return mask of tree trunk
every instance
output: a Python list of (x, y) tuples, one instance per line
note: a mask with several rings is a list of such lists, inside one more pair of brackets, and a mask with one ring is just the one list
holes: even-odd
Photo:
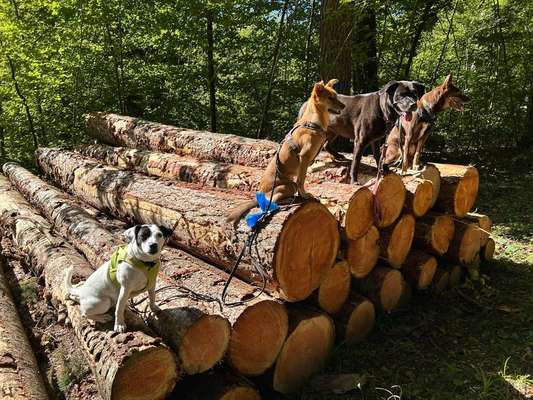
[[(37, 160), (42, 169), (58, 183), (95, 207), (121, 217), (144, 223), (163, 223), (171, 226), (178, 221), (172, 240), (179, 246), (227, 269), (231, 268), (240, 254), (250, 230), (243, 220), (233, 230), (225, 220), (228, 210), (239, 202), (249, 201), (249, 197), (234, 192), (211, 189), (200, 190), (184, 184), (169, 186), (165, 183), (109, 167), (103, 168), (71, 152), (46, 149), (40, 149), (37, 153)], [(315, 200), (289, 206), (271, 217), (268, 224), (260, 229), (254, 244), (254, 259), (266, 273), (271, 288), (279, 290), (288, 301), (297, 301), (305, 299), (317, 288), (323, 276), (333, 266), (340, 241), (337, 222), (328, 210)], [(251, 281), (258, 280), (250, 256), (246, 254), (237, 273), (245, 279)]]
[(450, 245), (449, 250), (444, 256), (452, 262), (459, 263), (465, 265), (471, 264), (480, 251), (480, 232), (477, 225), (464, 220), (454, 220), (455, 229), (455, 233)]
[(409, 79), (411, 66), (416, 53), (421, 36), (429, 20), (434, 13), (432, 10), (433, 2), (426, 2), (426, 4), (422, 14), (422, 18), (415, 30), (409, 51), (408, 58), (407, 62), (404, 69), (403, 78), (405, 79)]
[(467, 166), (459, 165), (431, 163), (438, 168), (441, 176), (441, 183), (439, 195), (434, 207), (437, 211), (453, 213), (459, 218), (463, 218), (472, 208), (475, 202), (477, 196), (479, 184), (479, 174), (476, 168), (472, 166)]
[[(117, 334), (92, 327), (85, 318), (82, 318), (78, 307), (68, 302), (66, 306), (70, 320), (88, 363), (96, 378), (99, 392), (103, 399), (125, 399), (134, 397), (141, 399), (162, 399), (173, 390), (178, 375), (175, 357), (159, 339), (151, 337), (141, 332), (132, 332)], [(93, 271), (83, 257), (60, 237), (54, 236), (51, 232), (52, 226), (33, 210), (21, 195), (12, 189), (6, 178), (0, 176), (0, 214), (4, 216), (3, 228), (11, 232), (17, 249), (23, 257), (27, 255), (36, 272), (44, 274), (47, 290), (57, 302), (62, 302), (65, 294), (62, 290), (65, 266), (72, 266), (77, 277), (87, 277)]]
[(454, 222), (452, 217), (448, 215), (442, 215), (432, 212), (416, 221), (414, 237), (414, 243), (416, 247), (429, 253), (439, 256), (444, 255), (448, 250), (451, 242), (454, 236), (455, 230)]
[(400, 268), (404, 262), (411, 248), (415, 230), (415, 220), (413, 216), (409, 214), (404, 214), (394, 225), (384, 229), (380, 233), (380, 254), (392, 268)]
[(356, 24), (357, 28), (354, 35), (354, 43), (352, 51), (352, 56), (354, 61), (353, 82), (353, 93), (365, 93), (374, 91), (378, 89), (378, 70), (376, 37), (377, 33), (376, 24), (376, 17), (374, 9), (369, 4), (361, 10), (361, 14), (357, 17)]
[(303, 80), (304, 84), (303, 89), (304, 97), (307, 98), (310, 96), (310, 85), (309, 81), (310, 59), (311, 55), (310, 54), (311, 42), (313, 31), (313, 24), (315, 16), (316, 0), (310, 0), (311, 4), (311, 11), (307, 31), (305, 51), (304, 69), (304, 73)]
[(309, 309), (304, 310), (300, 307), (289, 307), (289, 335), (283, 346), (277, 359), (273, 374), (273, 388), (277, 391), (284, 394), (292, 393), (300, 389), (314, 373), (320, 369), (331, 353), (335, 340), (335, 331), (334, 324), (330, 317), (325, 314)]
[(268, 120), (268, 116), (270, 105), (272, 92), (280, 51), (281, 44), (283, 37), (283, 32), (285, 20), (286, 15), (289, 1), (285, 0), (283, 5), (282, 12), (279, 24), (276, 43), (272, 59), (272, 63), (270, 72), (270, 76), (268, 84), (267, 94), (265, 99), (265, 103), (263, 109), (261, 124), (257, 132), (257, 138), (265, 137), (265, 131)]
[(46, 400), (48, 397), (38, 365), (20, 319), (3, 270), (5, 266), (4, 261), (0, 256), (0, 315), (2, 315), (0, 325), (0, 392), (8, 398), (38, 400)]
[(426, 289), (431, 283), (437, 267), (437, 261), (435, 257), (418, 250), (412, 250), (409, 254), (402, 268), (403, 274), (406, 280), (413, 288), (420, 289)]
[(397, 305), (402, 293), (402, 276), (399, 270), (389, 268), (389, 267), (379, 265), (374, 268), (370, 274), (361, 280), (355, 280), (354, 285), (356, 289), (366, 297), (370, 299), (376, 307), (384, 311), (388, 312), (395, 308)]
[[(181, 251), (168, 248), (162, 251), (161, 279), (158, 285), (165, 288), (162, 308), (169, 311), (159, 315), (159, 319), (149, 317), (148, 321), (153, 328), (159, 331), (180, 354), (184, 368), (188, 373), (208, 369), (219, 361), (227, 345), (226, 340), (227, 332), (224, 321), (207, 317), (213, 315), (221, 315), (233, 324), (232, 334), (229, 343), (229, 358), (236, 371), (246, 375), (258, 375), (272, 366), (287, 334), (287, 315), (284, 307), (266, 295), (261, 295), (253, 303), (219, 309), (218, 302), (208, 301), (218, 297), (229, 275)], [(95, 267), (104, 263), (122, 238), (113, 235), (68, 196), (47, 184), (24, 169), (13, 164), (6, 164), (4, 170), (10, 180), (53, 224), (55, 228), (69, 239), (85, 255)], [(228, 301), (235, 302), (251, 297), (256, 288), (234, 278), (229, 289)], [(201, 332), (202, 328), (210, 331), (209, 343), (205, 343), (205, 334)], [(192, 290), (192, 294), (188, 298), (187, 293)], [(204, 301), (203, 296), (210, 297)], [(203, 347), (203, 352), (197, 351)]]
[[(196, 184), (207, 187), (216, 187), (228, 189), (236, 189), (240, 191), (257, 191), (264, 171), (258, 168), (228, 164), (211, 161), (203, 161), (177, 155), (123, 148), (115, 148), (103, 145), (78, 146), (77, 151), (81, 154), (121, 169), (132, 170), (146, 174), (163, 177)], [(355, 239), (366, 233), (373, 221), (373, 198), (370, 190), (366, 187), (326, 182), (319, 182), (320, 179), (309, 176), (307, 189), (318, 198), (340, 222), (345, 229), (348, 237)]]
[(366, 339), (374, 327), (375, 319), (375, 308), (373, 303), (367, 299), (357, 294), (352, 294), (350, 298), (344, 305), (340, 312), (334, 316), (337, 335), (342, 340), (349, 346), (355, 345)]
[(356, 278), (363, 278), (369, 274), (377, 263), (380, 252), (379, 237), (380, 237), (379, 230), (373, 225), (364, 236), (354, 240), (347, 240), (343, 245), (345, 244), (345, 258), (349, 265), (352, 275)]
[(441, 179), (439, 170), (434, 165), (428, 164), (419, 172), (419, 178), (424, 179), (431, 181), (432, 185), (432, 199), (431, 203), (430, 208), (433, 208), (438, 198), (440, 191)]
[(352, 66), (351, 47), (351, 38), (354, 26), (353, 6), (347, 3), (345, 4), (338, 0), (323, 0), (321, 7), (320, 40), (320, 68), (321, 78), (326, 82), (334, 78), (340, 81), (334, 86), (337, 92), (343, 94), (350, 94)]
[(206, 13), (206, 23), (207, 45), (208, 80), (210, 104), (210, 128), (212, 132), (216, 132), (217, 128), (217, 124), (216, 93), (216, 80), (214, 62), (213, 50), (214, 46), (213, 23), (213, 14), (212, 10), (208, 9)]
[(261, 400), (260, 394), (254, 387), (252, 383), (245, 379), (226, 370), (218, 369), (220, 370), (206, 372), (206, 373), (193, 376), (183, 381), (178, 386), (176, 391), (180, 393), (186, 393), (187, 400)]

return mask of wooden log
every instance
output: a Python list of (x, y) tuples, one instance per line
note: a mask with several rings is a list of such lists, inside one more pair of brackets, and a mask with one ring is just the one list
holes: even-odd
[(346, 261), (338, 261), (326, 275), (321, 283), (316, 295), (316, 304), (323, 310), (329, 314), (335, 314), (339, 312), (348, 298), (351, 285), (351, 277), (349, 265)]
[(450, 278), (449, 271), (444, 268), (438, 268), (435, 272), (431, 286), (431, 290), (433, 294), (438, 295), (442, 294), (449, 286), (450, 282)]
[(85, 124), (87, 132), (97, 140), (115, 146), (122, 146), (188, 155), (201, 159), (220, 161), (232, 164), (236, 164), (261, 167), (265, 167), (277, 151), (278, 144), (267, 140), (252, 139), (234, 135), (223, 134), (180, 128), (142, 120), (136, 118), (98, 112), (85, 114)]
[(409, 254), (403, 266), (402, 267), (403, 275), (408, 283), (414, 288), (419, 289), (426, 289), (431, 283), (437, 267), (437, 261), (435, 257), (418, 250), (412, 250)]
[(455, 229), (455, 233), (450, 245), (449, 249), (445, 256), (449, 261), (466, 265), (472, 263), (474, 259), (478, 254), (480, 250), (480, 232), (477, 225), (464, 220), (454, 220)]
[(432, 254), (440, 256), (444, 255), (448, 250), (455, 233), (455, 225), (452, 217), (448, 215), (443, 215), (431, 212), (416, 221), (413, 244), (418, 248)]
[(339, 313), (334, 316), (336, 331), (339, 338), (344, 341), (347, 345), (352, 346), (365, 340), (372, 330), (375, 322), (375, 308), (372, 302), (362, 296), (352, 293), (351, 297), (343, 306)]
[(490, 238), (489, 238), (486, 243), (481, 249), (480, 252), (480, 256), (481, 260), (486, 262), (490, 262), (493, 260), (495, 251), (495, 243), (494, 239)]
[[(148, 321), (155, 329), (159, 329), (180, 355), (185, 371), (191, 373), (208, 369), (220, 360), (228, 346), (226, 318), (234, 325), (229, 345), (229, 357), (236, 370), (243, 374), (253, 375), (261, 373), (272, 366), (287, 335), (288, 323), (285, 308), (266, 294), (258, 297), (253, 303), (227, 308), (220, 312), (217, 302), (205, 301), (198, 297), (192, 299), (184, 294), (184, 288), (217, 299), (224, 283), (228, 278), (228, 274), (180, 250), (165, 248), (163, 252), (159, 287), (165, 287), (165, 298), (174, 298), (161, 307), (170, 311), (162, 313), (155, 318), (149, 316)], [(11, 180), (54, 225), (61, 232), (68, 231), (70, 240), (85, 254), (93, 265), (97, 266), (105, 262), (121, 238), (112, 234), (83, 209), (69, 196), (44, 182), (26, 170), (14, 164), (5, 164), (4, 170)], [(234, 302), (249, 298), (256, 288), (235, 278), (229, 289), (228, 301)], [(215, 314), (224, 318), (211, 318)]]
[(433, 208), (438, 198), (440, 192), (441, 178), (439, 170), (433, 164), (428, 164), (423, 167), (423, 169), (416, 174), (419, 178), (431, 181), (432, 185), (432, 200), (429, 208)]
[(478, 225), (480, 229), (480, 243), (481, 247), (485, 246), (489, 239), (492, 228), (492, 220), (486, 215), (481, 214), (477, 213), (468, 213), (465, 217), (465, 219)]
[(402, 178), (406, 191), (406, 198), (405, 205), (406, 211), (413, 214), (417, 218), (423, 216), (429, 211), (433, 197), (433, 185), (431, 181), (413, 177), (404, 177)]
[(455, 214), (457, 217), (462, 218), (471, 210), (477, 197), (479, 182), (479, 174), (476, 168), (472, 166), (467, 166), (459, 165), (431, 163), (438, 168), (441, 176), (441, 185), (439, 195), (434, 207), (435, 211), (448, 212)]
[(380, 253), (379, 238), (380, 237), (379, 230), (374, 226), (372, 226), (365, 235), (358, 239), (354, 240), (346, 240), (345, 245), (345, 258), (349, 265), (352, 275), (356, 278), (362, 278), (368, 275), (372, 270), (376, 264)]
[(372, 301), (376, 307), (384, 311), (388, 312), (395, 308), (400, 298), (402, 291), (402, 276), (400, 271), (381, 265), (377, 265), (369, 275), (361, 280), (355, 280), (354, 285), (359, 292)]
[[(95, 207), (125, 218), (145, 223), (165, 223), (171, 226), (178, 221), (173, 237), (173, 243), (226, 269), (232, 268), (248, 237), (249, 229), (244, 220), (233, 230), (225, 221), (227, 211), (238, 202), (250, 200), (240, 193), (211, 189), (198, 189), (182, 183), (169, 186), (165, 183), (113, 168), (99, 166), (71, 152), (51, 149), (39, 149), (36, 155), (42, 169), (58, 183)], [(279, 290), (289, 302), (306, 299), (318, 286), (325, 273), (333, 266), (337, 253), (340, 240), (337, 221), (325, 207), (316, 201), (309, 201), (291, 206), (275, 214), (259, 232), (253, 246), (256, 262), (266, 273), (272, 290)], [(250, 256), (246, 254), (237, 273), (246, 280), (253, 281), (258, 278)]]
[(299, 307), (290, 307), (289, 312), (289, 334), (276, 361), (273, 373), (273, 389), (284, 394), (292, 393), (300, 389), (314, 373), (320, 369), (331, 353), (335, 339), (335, 331), (334, 324), (330, 317), (325, 314), (309, 309), (303, 309)]
[(393, 226), (383, 229), (380, 233), (380, 237), (379, 241), (380, 245), (380, 254), (387, 262), (391, 267), (400, 268), (404, 262), (411, 248), (415, 230), (415, 218), (410, 214), (404, 214)]
[[(95, 376), (100, 394), (103, 399), (163, 399), (172, 391), (178, 376), (177, 364), (173, 354), (160, 340), (138, 331), (118, 334), (92, 327), (86, 319), (82, 317), (78, 306), (67, 303), (67, 313), (90, 368)], [(4, 216), (3, 227), (12, 233), (15, 246), (21, 255), (26, 255), (35, 271), (44, 275), (47, 290), (56, 301), (63, 301), (62, 283), (66, 266), (72, 266), (77, 276), (87, 277), (91, 270), (86, 260), (66, 242), (52, 233), (50, 224), (34, 211), (21, 195), (12, 189), (6, 178), (0, 176), (0, 214)]]
[(177, 387), (176, 392), (186, 394), (187, 400), (261, 400), (261, 396), (257, 390), (251, 382), (226, 370), (218, 369), (215, 371), (211, 371), (193, 376), (183, 381)]
[(445, 266), (445, 268), (448, 272), (449, 278), (448, 288), (454, 288), (460, 285), (462, 279), (463, 273), (463, 268), (458, 264), (449, 264)]
[(3, 270), (5, 266), (4, 261), (0, 256), (0, 313), (1, 317), (0, 324), (0, 393), (3, 399), (19, 399), (46, 400), (48, 397), (37, 362), (21, 321), (18, 314), (16, 306), (10, 291), (8, 282)]
[[(155, 176), (173, 179), (178, 181), (198, 184), (205, 187), (214, 187), (247, 191), (257, 191), (264, 169), (250, 167), (196, 159), (178, 155), (142, 150), (123, 148), (117, 148), (101, 145), (77, 147), (76, 151), (83, 155), (122, 169), (127, 169)], [(374, 218), (373, 209), (373, 195), (367, 187), (333, 183), (329, 182), (320, 182), (316, 182), (307, 186), (308, 191), (319, 199), (339, 221), (350, 238), (357, 238), (363, 235), (369, 228)]]

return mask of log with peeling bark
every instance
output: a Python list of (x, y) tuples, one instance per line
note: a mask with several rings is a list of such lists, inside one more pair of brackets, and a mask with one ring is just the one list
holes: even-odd
[[(224, 282), (228, 279), (228, 274), (180, 250), (167, 248), (162, 251), (161, 280), (158, 285), (165, 288), (162, 308), (170, 311), (159, 314), (158, 318), (148, 317), (148, 321), (155, 329), (159, 329), (179, 354), (185, 371), (191, 373), (209, 369), (223, 356), (227, 343), (226, 317), (234, 326), (229, 345), (229, 360), (238, 372), (247, 375), (259, 375), (272, 366), (286, 337), (288, 326), (286, 311), (281, 304), (265, 294), (258, 297), (255, 302), (225, 309), (221, 313), (217, 302), (205, 301), (198, 297), (190, 298), (184, 295), (184, 289), (215, 298), (219, 296)], [(105, 262), (115, 247), (121, 242), (121, 238), (106, 229), (68, 195), (47, 184), (23, 168), (14, 164), (8, 164), (3, 168), (11, 180), (54, 225), (61, 232), (69, 232), (69, 238), (76, 247), (85, 254), (93, 265), (97, 266)], [(235, 278), (229, 288), (228, 301), (235, 302), (251, 297), (257, 289)], [(225, 319), (215, 318), (211, 315), (221, 315)], [(205, 335), (206, 330), (210, 332), (209, 336)]]
[(32, 349), (17, 311), (4, 270), (4, 261), (0, 256), (0, 313), (1, 317), (0, 324), (0, 395), (6, 399), (46, 400), (48, 397), (38, 365)]
[(486, 243), (480, 250), (480, 257), (482, 261), (484, 261), (489, 262), (493, 260), (495, 251), (495, 247), (496, 247), (494, 239), (490, 238), (489, 237)]
[(439, 195), (434, 207), (437, 211), (453, 213), (459, 218), (463, 218), (472, 208), (476, 200), (479, 186), (479, 174), (476, 168), (472, 166), (466, 166), (460, 165), (431, 163), (439, 170), (441, 177), (441, 185)]
[(403, 181), (406, 189), (406, 196), (405, 207), (408, 212), (413, 214), (417, 218), (426, 214), (431, 207), (431, 203), (433, 198), (433, 185), (431, 181), (414, 177), (403, 177)]
[(445, 254), (448, 250), (455, 233), (455, 227), (453, 219), (451, 216), (431, 212), (416, 221), (413, 243), (418, 248), (434, 255), (441, 256)]
[(85, 114), (85, 124), (87, 132), (97, 140), (115, 146), (122, 146), (188, 155), (201, 159), (221, 161), (228, 163), (261, 167), (265, 167), (276, 152), (278, 147), (277, 143), (266, 140), (251, 139), (239, 136), (186, 129), (147, 121), (131, 117), (97, 112)]
[(335, 328), (332, 320), (327, 314), (310, 309), (303, 309), (299, 307), (289, 307), (289, 334), (276, 361), (273, 373), (272, 384), (274, 390), (285, 394), (292, 393), (300, 389), (314, 373), (320, 369), (330, 355), (335, 341)]
[(378, 260), (380, 252), (379, 240), (380, 234), (378, 229), (373, 225), (364, 236), (354, 240), (346, 240), (342, 247), (345, 248), (345, 252), (344, 256), (349, 265), (352, 275), (356, 278), (362, 278), (369, 274), (376, 264)]
[[(104, 399), (163, 399), (172, 391), (178, 376), (178, 371), (175, 356), (160, 340), (139, 331), (118, 334), (92, 327), (81, 314), (77, 305), (67, 302), (66, 306), (69, 318), (90, 368), (95, 376), (100, 395)], [(44, 275), (47, 290), (57, 302), (64, 301), (65, 294), (62, 289), (65, 267), (70, 266), (74, 268), (75, 276), (86, 278), (92, 271), (86, 260), (73, 248), (61, 238), (51, 232), (52, 226), (35, 211), (17, 191), (13, 190), (3, 175), (0, 179), (0, 213), (3, 217), (2, 221), (3, 227), (12, 233), (14, 245), (21, 255), (27, 256), (34, 270)]]
[[(125, 148), (117, 148), (101, 145), (77, 147), (76, 151), (83, 155), (122, 169), (132, 170), (151, 175), (197, 184), (206, 187), (214, 187), (247, 191), (257, 191), (264, 169), (196, 159), (179, 155)], [(319, 199), (339, 221), (345, 229), (347, 236), (351, 238), (357, 238), (363, 235), (369, 228), (374, 218), (373, 209), (373, 195), (367, 187), (325, 182), (318, 183), (315, 179), (314, 184), (307, 184), (308, 191)], [(314, 182), (309, 177), (308, 182)]]
[(181, 382), (176, 388), (176, 392), (186, 394), (187, 400), (261, 400), (261, 395), (251, 382), (244, 378), (234, 374), (227, 370), (223, 370), (220, 368), (215, 371), (211, 371), (193, 376)]
[(345, 303), (340, 311), (334, 316), (336, 331), (339, 338), (349, 345), (354, 345), (366, 339), (374, 327), (375, 319), (375, 308), (373, 303), (369, 300), (353, 292), (349, 300)]
[(426, 289), (431, 283), (437, 267), (437, 261), (435, 257), (419, 250), (412, 250), (407, 257), (402, 267), (403, 275), (408, 283), (414, 288), (419, 289)]
[(477, 224), (472, 223), (467, 220), (454, 220), (455, 230), (454, 236), (445, 257), (452, 262), (459, 263), (465, 265), (471, 264), (480, 251), (480, 231)]
[[(238, 257), (246, 241), (249, 230), (244, 220), (233, 229), (225, 220), (228, 210), (239, 202), (250, 200), (246, 195), (225, 190), (201, 189), (182, 183), (172, 185), (114, 168), (101, 166), (72, 152), (50, 149), (39, 149), (36, 154), (38, 162), (42, 169), (59, 184), (96, 208), (108, 211), (121, 217), (145, 223), (165, 223), (171, 227), (178, 220), (173, 237), (173, 243), (226, 269), (231, 268)], [(238, 271), (240, 277), (250, 281), (258, 280), (254, 265), (261, 265), (267, 276), (270, 290), (278, 290), (288, 301), (298, 301), (307, 298), (319, 285), (325, 273), (333, 266), (340, 242), (337, 221), (327, 209), (317, 201), (308, 201), (290, 206), (276, 213), (259, 231), (253, 246), (255, 264), (247, 253)]]
[(415, 229), (415, 218), (410, 214), (405, 214), (393, 225), (380, 231), (380, 254), (387, 262), (391, 266), (395, 268), (400, 268), (404, 262), (411, 248)]
[(478, 225), (480, 229), (480, 243), (481, 247), (485, 246), (489, 239), (492, 228), (492, 221), (489, 216), (477, 213), (468, 213), (465, 217), (465, 219)]
[(373, 302), (376, 307), (384, 311), (388, 312), (396, 307), (400, 298), (402, 291), (402, 276), (399, 270), (394, 269), (381, 265), (377, 265), (368, 276), (360, 280), (355, 280), (354, 283), (355, 288), (362, 294)]
[(351, 277), (349, 265), (346, 261), (338, 261), (326, 275), (321, 283), (319, 288), (313, 297), (313, 301), (323, 310), (329, 314), (334, 314), (338, 313), (346, 301), (347, 301), (351, 285)]

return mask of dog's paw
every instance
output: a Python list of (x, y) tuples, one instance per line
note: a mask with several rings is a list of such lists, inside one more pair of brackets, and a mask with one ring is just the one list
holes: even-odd
[(118, 333), (124, 333), (126, 330), (126, 326), (125, 324), (115, 323), (114, 328), (113, 330)]

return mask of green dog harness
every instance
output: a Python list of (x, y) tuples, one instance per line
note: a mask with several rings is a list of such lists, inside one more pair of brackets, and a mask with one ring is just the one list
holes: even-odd
[(147, 279), (147, 284), (145, 288), (138, 293), (148, 290), (156, 288), (155, 287), (157, 277), (160, 267), (160, 259), (154, 263), (147, 263), (132, 257), (128, 257), (127, 252), (127, 245), (122, 245), (112, 255), (108, 272), (109, 278), (117, 288), (121, 288), (116, 276), (118, 266), (123, 260), (136, 268), (141, 270), (145, 275)]

